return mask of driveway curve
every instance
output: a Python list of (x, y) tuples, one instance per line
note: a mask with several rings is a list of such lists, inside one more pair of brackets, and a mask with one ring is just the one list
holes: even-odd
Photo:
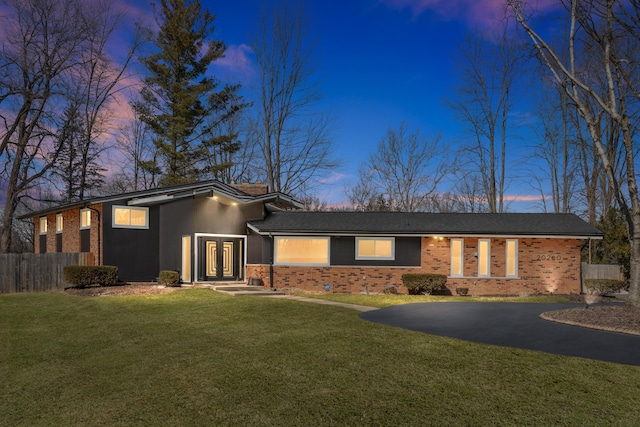
[(575, 307), (575, 304), (501, 303), (443, 302), (441, 303), (418, 303), (394, 306), (359, 314), (361, 318), (373, 322), (431, 334), (480, 343), (540, 351), (556, 354), (640, 366), (640, 336), (596, 330), (542, 320), (539, 316), (543, 312)]

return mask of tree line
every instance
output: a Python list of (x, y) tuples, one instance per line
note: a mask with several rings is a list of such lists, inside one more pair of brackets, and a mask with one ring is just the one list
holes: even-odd
[[(0, 143), (0, 186), (5, 200), (0, 229), (0, 253), (20, 249), (20, 241), (28, 240), (29, 230), (16, 220), (16, 215), (53, 204), (77, 202), (95, 196), (167, 186), (215, 178), (224, 182), (263, 180), (273, 190), (301, 195), (310, 190), (318, 176), (338, 164), (332, 155), (331, 118), (314, 108), (320, 97), (313, 70), (314, 46), (303, 10), (284, 7), (263, 13), (251, 42), (260, 81), (256, 93), (247, 101), (238, 83), (224, 83), (211, 73), (211, 67), (226, 54), (225, 42), (215, 39), (215, 16), (197, 0), (162, 0), (152, 5), (155, 25), (141, 25), (110, 2), (73, 0), (7, 0), (2, 19), (0, 63), (0, 115), (3, 119)], [(131, 116), (124, 120), (113, 113), (125, 104)], [(125, 48), (121, 41), (125, 36), (129, 39)]]
[[(314, 50), (317, 43), (303, 10), (284, 6), (263, 12), (250, 41), (257, 71), (255, 91), (249, 92), (238, 83), (221, 81), (210, 69), (226, 52), (225, 43), (215, 38), (215, 16), (197, 0), (160, 0), (153, 8), (154, 26), (137, 23), (109, 2), (72, 0), (8, 0), (2, 18), (0, 64), (0, 165), (0, 186), (4, 195), (0, 241), (0, 253), (21, 249), (16, 245), (27, 238), (15, 216), (53, 203), (74, 202), (96, 196), (216, 178), (224, 182), (263, 181), (274, 191), (288, 192), (302, 199), (309, 209), (326, 209), (328, 205), (313, 194), (322, 176), (341, 164), (333, 155), (333, 118), (316, 107), (320, 99)], [(344, 189), (351, 205), (346, 209), (451, 212), (508, 212), (508, 187), (527, 180), (539, 194), (540, 209), (547, 212), (575, 212), (597, 225), (615, 208), (624, 220), (632, 250), (630, 266), (631, 281), (640, 279), (640, 206), (635, 178), (635, 139), (638, 98), (636, 60), (640, 19), (636, 3), (610, 0), (564, 1), (552, 14), (540, 15), (525, 1), (507, 0), (504, 21), (489, 32), (472, 32), (459, 46), (456, 90), (445, 103), (465, 131), (463, 140), (453, 143), (438, 135), (426, 135), (406, 123), (392, 124), (358, 168), (357, 181)], [(126, 121), (115, 116), (114, 111), (123, 107), (130, 112)], [(544, 32), (551, 24), (564, 30)], [(528, 158), (516, 158), (525, 146)], [(528, 119), (518, 117), (525, 105)], [(122, 34), (127, 34), (128, 45), (122, 47)]]

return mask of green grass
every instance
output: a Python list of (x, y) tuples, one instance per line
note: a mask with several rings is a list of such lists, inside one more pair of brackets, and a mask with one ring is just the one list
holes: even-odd
[(305, 294), (297, 295), (312, 298), (316, 298), (344, 303), (361, 305), (382, 308), (395, 305), (424, 302), (509, 302), (532, 303), (556, 303), (569, 302), (569, 298), (562, 296), (538, 296), (516, 297), (498, 297), (466, 296), (446, 296), (424, 295), (404, 295), (382, 294)]
[(637, 425), (640, 415), (640, 368), (466, 342), (383, 326), (361, 320), (352, 309), (276, 299), (252, 297), (231, 297), (200, 289), (153, 296), (105, 297), (74, 297), (59, 293), (0, 295), (0, 426), (66, 425), (117, 426), (124, 425), (235, 425), (242, 426), (443, 425), (503, 426), (524, 425)]

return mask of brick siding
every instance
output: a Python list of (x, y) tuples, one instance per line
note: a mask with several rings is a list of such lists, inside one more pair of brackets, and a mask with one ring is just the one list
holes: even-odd
[[(576, 294), (580, 293), (580, 239), (552, 239), (546, 238), (518, 239), (518, 276), (514, 278), (506, 278), (506, 238), (491, 239), (490, 256), (490, 277), (484, 278), (478, 277), (478, 260), (476, 256), (479, 238), (465, 237), (464, 242), (464, 277), (448, 277), (445, 293), (455, 294), (455, 287), (468, 287), (470, 295), (503, 295)], [(279, 289), (294, 290), (298, 289), (310, 292), (324, 292), (325, 283), (331, 286), (329, 292), (338, 293), (383, 292), (390, 286), (395, 286), (399, 293), (408, 293), (401, 280), (402, 275), (408, 273), (435, 273), (450, 276), (450, 240), (422, 237), (421, 267), (353, 267), (335, 266), (321, 267), (273, 266), (274, 287)], [(270, 267), (266, 265), (247, 265), (247, 278), (257, 277), (261, 279), (266, 287), (270, 287)]]
[[(62, 252), (67, 253), (80, 252), (80, 207), (63, 211), (58, 213), (62, 213), (63, 217), (62, 246)], [(99, 212), (100, 220), (98, 218), (98, 213), (91, 211), (90, 244), (90, 251), (94, 256), (96, 263), (100, 258), (100, 265), (103, 257), (98, 257), (98, 249), (100, 245), (99, 253), (102, 254), (102, 227), (99, 225), (102, 220), (102, 204), (92, 205), (92, 208)], [(56, 213), (47, 214), (46, 253), (56, 252)], [(34, 253), (40, 253), (40, 230), (39, 223), (40, 217), (35, 217), (34, 220)]]

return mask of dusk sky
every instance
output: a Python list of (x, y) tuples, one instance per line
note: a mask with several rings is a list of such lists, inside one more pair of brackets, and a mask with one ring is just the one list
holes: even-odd
[[(344, 185), (357, 180), (357, 167), (376, 146), (389, 127), (397, 128), (404, 120), (411, 131), (419, 129), (424, 136), (435, 137), (439, 134), (451, 145), (457, 146), (464, 136), (452, 112), (444, 104), (445, 98), (452, 96), (455, 90), (456, 58), (458, 46), (468, 31), (493, 25), (503, 12), (499, 0), (470, 1), (454, 0), (359, 0), (339, 1), (307, 0), (304, 4), (310, 19), (310, 33), (318, 37), (317, 57), (317, 77), (321, 81), (324, 98), (322, 108), (332, 113), (336, 120), (334, 132), (336, 155), (344, 164), (331, 174), (319, 196), (333, 203), (345, 202)], [(258, 0), (244, 0), (231, 2), (203, 2), (216, 16), (216, 35), (228, 45), (227, 57), (231, 62), (242, 65), (246, 74), (243, 83), (250, 84), (254, 59), (248, 46), (249, 36), (259, 18), (262, 6), (274, 7)]]
[[(336, 119), (334, 131), (335, 154), (344, 164), (324, 178), (325, 186), (317, 195), (331, 203), (346, 203), (344, 184), (356, 181), (358, 165), (367, 158), (390, 127), (397, 128), (403, 120), (411, 131), (419, 129), (424, 136), (435, 137), (439, 134), (453, 148), (460, 146), (466, 138), (461, 123), (455, 120), (455, 113), (445, 106), (445, 98), (454, 99), (456, 85), (458, 45), (463, 41), (466, 33), (475, 29), (487, 30), (503, 15), (502, 0), (352, 0), (344, 1), (308, 0), (304, 6), (310, 20), (310, 33), (318, 37), (319, 43), (316, 51), (317, 73), (324, 99), (318, 107), (332, 114)], [(226, 58), (215, 68), (222, 79), (239, 82), (248, 88), (255, 80), (255, 66), (249, 43), (250, 35), (259, 19), (261, 8), (273, 8), (279, 1), (238, 0), (234, 1), (202, 1), (216, 17), (214, 36), (227, 44)], [(507, 195), (514, 198), (539, 198), (539, 194), (518, 179), (508, 188)], [(152, 17), (149, 1), (137, 0), (127, 4)], [(538, 203), (516, 203), (509, 205), (510, 210), (540, 210)], [(509, 143), (514, 154), (524, 141), (515, 139)]]
[[(309, 33), (318, 43), (315, 53), (316, 75), (323, 97), (316, 110), (334, 116), (333, 137), (336, 158), (342, 162), (340, 167), (323, 176), (316, 195), (322, 200), (337, 206), (348, 204), (344, 186), (356, 184), (358, 167), (374, 150), (389, 128), (397, 129), (404, 122), (409, 132), (419, 131), (426, 139), (440, 137), (453, 152), (468, 142), (469, 136), (454, 112), (446, 106), (446, 100), (455, 100), (459, 73), (459, 46), (471, 31), (485, 32), (494, 27), (504, 14), (504, 0), (347, 0), (341, 1), (305, 0), (304, 9), (309, 20)], [(248, 0), (218, 1), (202, 0), (203, 5), (216, 15), (214, 37), (227, 45), (225, 57), (217, 61), (211, 68), (216, 78), (229, 83), (240, 83), (247, 98), (256, 84), (258, 75), (253, 54), (249, 45), (263, 9), (269, 12), (282, 4), (282, 0)], [(526, 123), (509, 135), (506, 191), (507, 209), (511, 211), (538, 211), (542, 209), (539, 192), (528, 184), (524, 157), (531, 148), (526, 146), (532, 142), (530, 124)], [(140, 20), (143, 26), (155, 26), (150, 0), (115, 0), (132, 20)], [(532, 118), (526, 104), (530, 101), (530, 90), (518, 93), (512, 123), (523, 122)], [(559, 7), (557, 0), (532, 0), (542, 12)], [(129, 116), (127, 99), (122, 99), (111, 108), (117, 109), (116, 116)], [(115, 43), (115, 53), (129, 44), (130, 37), (123, 33)], [(450, 191), (454, 177), (439, 189), (444, 192)], [(290, 6), (297, 7), (301, 2), (290, 0)], [(0, 203), (4, 202), (4, 190), (0, 195)], [(115, 165), (104, 165), (110, 170)], [(109, 163), (118, 163), (114, 157)]]

